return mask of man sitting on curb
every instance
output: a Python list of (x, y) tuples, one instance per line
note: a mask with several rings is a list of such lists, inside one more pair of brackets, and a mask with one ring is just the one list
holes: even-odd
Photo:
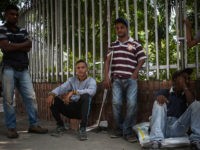
[[(81, 119), (80, 127), (79, 132), (80, 140), (87, 140), (86, 128), (90, 109), (90, 104), (93, 96), (95, 95), (96, 91), (96, 81), (92, 78), (87, 76), (88, 68), (87, 64), (84, 60), (80, 60), (76, 62), (76, 76), (70, 78), (64, 83), (60, 86), (51, 91), (47, 99), (47, 102), (50, 107), (52, 113), (57, 123), (57, 127), (56, 132), (57, 135), (64, 133), (65, 129), (63, 121), (61, 118), (60, 114), (61, 114), (69, 118)], [(62, 98), (58, 97), (62, 95)]]
[(158, 92), (156, 96), (156, 100), (154, 103), (152, 113), (150, 137), (152, 149), (157, 149), (162, 147), (162, 141), (164, 138), (175, 137), (180, 137), (185, 136), (189, 128), (191, 128), (191, 133), (189, 138), (191, 145), (194, 149), (200, 150), (200, 102), (195, 100), (194, 97), (189, 89), (189, 77), (193, 70), (188, 68), (180, 71), (175, 72), (172, 77), (173, 84), (171, 89), (163, 89)]

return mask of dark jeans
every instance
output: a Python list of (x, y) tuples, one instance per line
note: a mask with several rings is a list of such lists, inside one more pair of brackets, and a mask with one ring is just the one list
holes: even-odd
[(64, 126), (63, 120), (61, 118), (60, 114), (61, 114), (69, 118), (74, 119), (81, 119), (80, 127), (82, 127), (86, 128), (89, 114), (90, 108), (91, 96), (88, 94), (82, 94), (78, 102), (72, 102), (68, 104), (64, 104), (63, 100), (58, 97), (55, 97), (54, 104), (50, 107), (52, 114), (56, 121), (58, 126)]

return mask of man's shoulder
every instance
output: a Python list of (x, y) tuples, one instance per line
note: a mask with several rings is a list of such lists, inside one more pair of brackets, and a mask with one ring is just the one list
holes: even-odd
[(89, 80), (93, 82), (96, 82), (96, 80), (92, 77), (88, 77), (88, 81)]
[(7, 27), (5, 25), (1, 25), (0, 28), (0, 33), (6, 33), (7, 31)]
[(69, 77), (67, 81), (75, 81), (76, 79), (76, 77), (74, 75), (73, 77)]
[(119, 45), (119, 41), (113, 41), (115, 42), (111, 42), (110, 47), (116, 46)]

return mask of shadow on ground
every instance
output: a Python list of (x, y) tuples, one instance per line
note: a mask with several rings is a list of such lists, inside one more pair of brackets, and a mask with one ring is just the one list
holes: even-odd
[[(3, 119), (3, 114), (1, 111), (0, 116), (0, 149), (3, 150), (67, 150), (65, 149), (72, 150), (140, 150), (142, 149), (139, 144), (140, 143), (130, 143), (121, 138), (115, 139), (111, 139), (109, 135), (109, 132), (104, 131), (102, 132), (89, 132), (88, 135), (89, 140), (85, 141), (79, 141), (77, 137), (77, 132), (71, 130), (67, 131), (67, 133), (60, 137), (52, 137), (50, 134), (55, 127), (55, 122), (51, 121), (41, 121), (41, 125), (48, 128), (49, 129), (49, 133), (44, 135), (27, 133), (28, 125), (28, 121), (26, 117), (27, 116), (17, 116), (17, 129), (19, 133), (19, 138), (17, 139), (8, 139), (6, 136), (6, 129), (3, 122), (4, 118)], [(183, 150), (188, 150), (188, 148), (179, 148), (179, 150)]]

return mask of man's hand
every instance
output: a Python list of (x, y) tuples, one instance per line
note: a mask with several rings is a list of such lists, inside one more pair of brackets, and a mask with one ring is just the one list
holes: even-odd
[(104, 88), (109, 89), (111, 88), (111, 81), (109, 77), (106, 77), (104, 81), (103, 80), (103, 84)]
[(54, 96), (53, 95), (49, 95), (47, 98), (47, 100), (46, 100), (49, 107), (52, 105), (53, 105), (54, 101)]
[(135, 80), (138, 78), (138, 71), (135, 70), (132, 75), (131, 78)]
[(69, 104), (71, 101), (71, 96), (74, 94), (73, 91), (71, 91), (68, 93), (63, 95), (62, 98), (65, 104)]
[(23, 51), (28, 52), (29, 52), (32, 46), (32, 41), (29, 39), (24, 42), (24, 46)]
[(165, 96), (161, 95), (159, 95), (159, 97), (158, 95), (156, 99), (159, 105), (163, 105), (164, 103), (168, 103), (169, 102)]

